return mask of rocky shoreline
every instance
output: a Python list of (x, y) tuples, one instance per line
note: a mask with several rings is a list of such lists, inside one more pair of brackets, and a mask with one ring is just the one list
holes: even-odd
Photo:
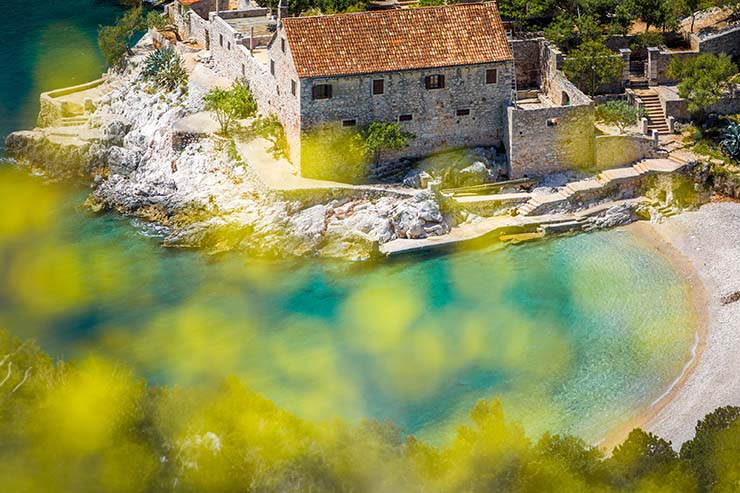
[[(357, 186), (307, 180), (293, 188), (281, 189), (282, 180), (303, 180), (285, 171), (269, 186), (253, 161), (262, 159), (269, 175), (276, 162), (244, 152), (243, 142), (217, 135), (204, 110), (203, 96), (212, 87), (230, 85), (202, 52), (182, 52), (190, 73), (187, 87), (168, 92), (153, 90), (139, 77), (144, 59), (155, 47), (151, 34), (139, 41), (124, 71), (108, 71), (100, 88), (96, 86), (96, 101), (84, 100), (84, 115), (64, 118), (49, 126), (11, 134), (6, 141), (7, 154), (21, 165), (54, 180), (81, 179), (92, 187), (84, 206), (95, 212), (113, 211), (163, 225), (165, 247), (199, 248), (212, 253), (236, 250), (255, 256), (318, 256), (363, 260), (382, 254), (385, 244), (424, 239), (418, 245), (453, 242), (467, 231), (482, 229), (491, 213), (464, 207), (438, 191), (442, 188), (494, 182), (505, 172), (505, 163), (494, 149), (475, 149), (432, 156), (417, 163), (401, 184)], [(539, 214), (572, 213), (606, 204), (603, 210), (579, 223), (579, 230), (606, 229), (647, 217), (656, 219), (673, 208), (679, 187), (670, 176), (610, 187), (604, 197), (583, 197)], [(569, 175), (545, 177), (531, 196), (558, 194), (567, 189), (569, 181), (586, 175), (574, 171), (576, 178)], [(691, 167), (683, 179), (704, 185), (708, 178), (702, 175), (702, 168)], [(569, 233), (574, 229), (566, 225), (545, 227), (547, 235)], [(517, 206), (508, 205), (493, 214), (504, 217), (517, 213)], [(624, 203), (623, 199), (643, 195), (651, 197), (649, 203)], [(198, 128), (207, 119), (211, 124)]]
[(109, 72), (105, 79), (110, 91), (95, 103), (95, 109), (81, 126), (44, 128), (12, 133), (6, 140), (7, 155), (22, 165), (53, 179), (80, 178), (90, 183), (92, 191), (84, 205), (96, 212), (115, 211), (167, 226), (169, 233), (164, 240), (165, 246), (202, 248), (212, 252), (238, 250), (261, 256), (319, 256), (365, 259), (377, 252), (378, 245), (397, 238), (419, 238), (448, 233), (456, 218), (443, 215), (433, 192), (408, 188), (408, 194), (347, 192), (325, 200), (308, 197), (303, 200), (286, 198), (267, 189), (234, 151), (229, 139), (210, 134), (181, 146), (173, 126), (185, 117), (203, 110), (202, 96), (208, 89), (192, 76), (187, 89), (170, 92), (150, 91), (139, 77), (142, 60), (153, 47), (151, 38), (147, 36), (137, 45), (124, 73)]

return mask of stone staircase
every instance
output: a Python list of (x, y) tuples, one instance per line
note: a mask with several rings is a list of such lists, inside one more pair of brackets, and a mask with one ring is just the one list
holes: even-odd
[(669, 133), (669, 130), (664, 112), (658, 96), (655, 91), (649, 89), (647, 90), (636, 90), (635, 92), (637, 96), (642, 103), (648, 119), (648, 128), (651, 134), (652, 130), (656, 130), (661, 134), (665, 134)]
[(63, 127), (68, 127), (81, 126), (87, 123), (89, 117), (82, 115), (78, 115), (74, 116), (68, 116), (62, 117), (60, 124)]
[(645, 175), (664, 174), (672, 173), (684, 166), (686, 162), (672, 156), (666, 159), (650, 159), (641, 161), (630, 167), (604, 170), (595, 177), (567, 184), (563, 189), (551, 194), (536, 195), (518, 209), (518, 215), (531, 216), (555, 210), (561, 207), (565, 209), (570, 202), (576, 199), (578, 195), (597, 195), (600, 191), (612, 186), (633, 180)]

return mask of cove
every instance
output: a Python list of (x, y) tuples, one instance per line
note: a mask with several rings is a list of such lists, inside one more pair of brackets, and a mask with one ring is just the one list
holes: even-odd
[(672, 383), (689, 358), (697, 328), (688, 285), (664, 258), (648, 250), (628, 232), (618, 230), (576, 236), (515, 247), (462, 251), (443, 256), (413, 256), (394, 261), (359, 264), (315, 259), (271, 260), (249, 258), (233, 253), (211, 258), (197, 251), (171, 251), (159, 246), (159, 232), (150, 225), (112, 214), (94, 217), (79, 209), (85, 190), (64, 191), (54, 226), (26, 244), (16, 245), (3, 256), (27, 263), (39, 278), (7, 276), (0, 305), (0, 318), (17, 336), (35, 338), (50, 354), (74, 360), (93, 354), (119, 361), (153, 383), (172, 385), (217, 385), (224, 377), (235, 376), (282, 407), (308, 419), (389, 419), (406, 431), (437, 442), (445, 440), (479, 398), (501, 397), (507, 413), (534, 435), (546, 430), (574, 433), (588, 440), (597, 440), (609, 429), (645, 408)]
[[(687, 362), (697, 329), (688, 285), (664, 258), (650, 251), (624, 231), (603, 232), (502, 249), (496, 247), (441, 256), (413, 256), (390, 262), (359, 264), (316, 260), (260, 260), (233, 254), (212, 258), (196, 252), (161, 249), (156, 227), (114, 215), (92, 216), (78, 209), (87, 191), (59, 189), (53, 225), (10, 245), (0, 244), (0, 326), (23, 338), (33, 338), (55, 356), (73, 360), (96, 355), (116, 360), (154, 383), (173, 385), (214, 385), (233, 375), (286, 409), (306, 418), (390, 419), (406, 431), (441, 443), (479, 399), (500, 396), (510, 417), (522, 422), (533, 436), (545, 430), (575, 433), (590, 441), (646, 407), (665, 391)], [(0, 134), (34, 125), (39, 92), (95, 79), (104, 68), (95, 46), (96, 25), (110, 23), (120, 11), (114, 1), (36, 2), (11, 1), (0, 25), (17, 48), (0, 53)], [(39, 197), (16, 197), (28, 204), (39, 203)]]

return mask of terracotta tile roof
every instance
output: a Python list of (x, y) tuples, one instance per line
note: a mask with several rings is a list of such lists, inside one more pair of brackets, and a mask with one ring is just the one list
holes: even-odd
[(191, 6), (197, 3), (199, 3), (204, 0), (178, 0), (178, 2), (186, 6)]
[(322, 16), (284, 18), (283, 25), (299, 77), (320, 77), (487, 63), (511, 60), (512, 54), (495, 2), (485, 3), (466, 3), (448, 6), (402, 9)]

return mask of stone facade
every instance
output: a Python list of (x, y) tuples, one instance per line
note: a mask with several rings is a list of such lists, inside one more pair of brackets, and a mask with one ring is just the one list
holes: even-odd
[[(510, 61), (490, 64), (373, 74), (349, 77), (302, 80), (300, 85), (301, 129), (304, 133), (327, 124), (339, 125), (352, 121), (357, 126), (364, 126), (376, 121), (399, 122), (403, 130), (416, 135), (410, 146), (388, 157), (392, 159), (429, 155), (448, 148), (498, 145), (502, 143), (506, 108), (511, 102), (511, 81), (513, 69)], [(318, 84), (332, 84), (332, 95), (331, 99), (313, 100), (312, 95), (313, 87)], [(439, 74), (445, 76), (445, 88), (425, 89), (424, 80), (426, 76)], [(497, 70), (497, 83), (486, 84), (486, 70)], [(383, 80), (383, 94), (372, 94), (373, 80)]]

